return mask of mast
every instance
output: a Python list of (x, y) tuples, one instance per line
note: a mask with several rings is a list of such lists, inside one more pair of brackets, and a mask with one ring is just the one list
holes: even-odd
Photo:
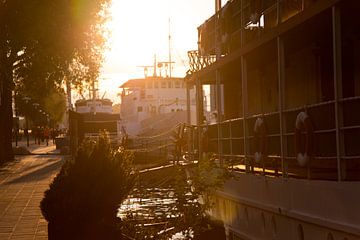
[(157, 77), (157, 65), (156, 54), (154, 54), (154, 70), (153, 77)]
[(168, 37), (169, 49), (168, 48), (169, 53), (168, 51), (169, 57), (169, 76), (171, 79), (172, 73), (171, 75), (172, 71), (172, 67), (171, 64), (172, 66), (171, 55), (171, 38), (170, 23), (170, 17), (169, 19), (169, 33)]
[(221, 0), (215, 0), (215, 13), (217, 13), (221, 8)]
[(96, 98), (96, 92), (95, 81), (96, 81), (95, 78), (92, 82), (92, 98), (94, 102)]

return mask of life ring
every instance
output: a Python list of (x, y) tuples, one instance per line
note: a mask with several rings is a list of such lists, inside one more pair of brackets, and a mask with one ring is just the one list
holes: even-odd
[(258, 117), (255, 122), (254, 127), (254, 133), (255, 147), (255, 151), (254, 156), (255, 162), (259, 163), (265, 156), (267, 152), (267, 133), (264, 120), (263, 118)]
[[(297, 116), (295, 124), (295, 151), (298, 164), (302, 167), (306, 166), (313, 152), (313, 137), (314, 133), (312, 124), (310, 118), (306, 112), (300, 112)], [(303, 139), (302, 132), (303, 131), (305, 131), (305, 139)]]

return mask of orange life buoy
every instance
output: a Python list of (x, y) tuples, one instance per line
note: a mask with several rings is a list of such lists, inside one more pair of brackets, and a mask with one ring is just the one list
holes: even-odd
[(258, 163), (266, 156), (267, 152), (267, 133), (264, 120), (263, 118), (258, 117), (255, 122), (254, 129), (255, 150), (254, 157), (255, 161)]
[[(313, 137), (314, 133), (312, 124), (310, 118), (306, 112), (300, 112), (297, 116), (295, 126), (295, 148), (296, 158), (299, 165), (303, 167), (304, 166), (308, 163), (311, 156), (312, 156), (313, 150)], [(305, 137), (303, 140), (302, 132), (305, 131)]]

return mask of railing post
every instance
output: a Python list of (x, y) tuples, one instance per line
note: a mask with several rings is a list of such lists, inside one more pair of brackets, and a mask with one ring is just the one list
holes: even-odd
[(196, 86), (197, 112), (197, 116), (198, 134), (198, 148), (199, 160), (201, 160), (202, 156), (202, 150), (203, 152), (202, 143), (202, 127), (201, 127), (203, 124), (203, 94), (202, 85), (200, 80), (197, 76), (196, 79)]
[(283, 109), (284, 107), (284, 103), (285, 91), (284, 87), (285, 75), (285, 60), (284, 45), (283, 41), (280, 36), (278, 38), (277, 36), (278, 66), (278, 84), (279, 92), (278, 101), (280, 129), (280, 135), (281, 167), (282, 175), (283, 177), (287, 176), (287, 169), (285, 165), (285, 160), (287, 149), (287, 143), (285, 133), (286, 126), (285, 126)]
[(191, 147), (191, 137), (190, 133), (191, 119), (191, 102), (190, 89), (190, 85), (188, 82), (186, 85), (186, 96), (187, 114), (187, 146), (187, 150), (190, 157), (190, 153), (194, 150)]
[(230, 154), (232, 158), (233, 154), (233, 144), (232, 129), (232, 121), (229, 121), (229, 137), (230, 141), (229, 139), (230, 143), (229, 145), (230, 149)]
[(279, 25), (281, 22), (281, 13), (280, 4), (282, 0), (277, 0), (277, 4), (276, 2), (277, 6), (277, 24), (275, 25)]
[(342, 159), (344, 147), (343, 145), (344, 141), (342, 131), (341, 133), (341, 128), (343, 125), (343, 121), (342, 106), (340, 101), (342, 97), (342, 57), (341, 27), (341, 14), (340, 9), (337, 4), (332, 7), (332, 20), (333, 42), (333, 55), (334, 77), (334, 89), (335, 111), (336, 138), (337, 158), (338, 182), (345, 178), (346, 169), (345, 162), (343, 167), (342, 163)]
[(247, 130), (246, 117), (248, 113), (247, 88), (247, 65), (246, 60), (244, 56), (241, 56), (241, 64), (242, 84), (242, 93), (243, 113), (243, 130), (244, 144), (244, 160), (246, 167), (246, 172), (250, 172), (250, 168), (248, 158), (248, 149), (249, 147), (247, 139)]
[(220, 71), (218, 68), (216, 71), (216, 98), (217, 118), (217, 123), (218, 143), (218, 154), (220, 163), (222, 163), (222, 152), (223, 154), (222, 147), (222, 125), (221, 127), (222, 119), (222, 100), (221, 81), (221, 76)]

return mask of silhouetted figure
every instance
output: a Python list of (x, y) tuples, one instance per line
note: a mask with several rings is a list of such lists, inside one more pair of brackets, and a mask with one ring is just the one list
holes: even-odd
[(44, 138), (46, 142), (46, 144), (48, 147), (50, 134), (50, 129), (47, 127), (45, 127), (44, 130), (44, 135), (43, 133), (44, 137)]

